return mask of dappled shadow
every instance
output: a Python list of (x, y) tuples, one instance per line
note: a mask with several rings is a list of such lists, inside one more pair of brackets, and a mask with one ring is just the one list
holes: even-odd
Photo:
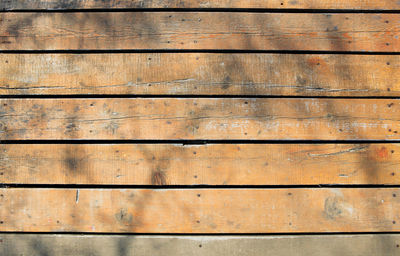
[[(97, 49), (106, 50), (135, 49), (216, 50), (300, 50), (359, 51), (371, 49), (354, 48), (354, 38), (344, 38), (342, 29), (330, 14), (321, 14), (315, 24), (320, 25), (313, 31), (292, 32), (301, 27), (304, 21), (300, 20), (292, 23), (293, 29), (282, 23), (282, 16), (257, 14), (244, 17), (236, 14), (224, 15), (222, 20), (215, 20), (215, 14), (165, 14), (159, 19), (163, 24), (156, 23), (152, 17), (136, 13), (117, 16), (113, 13), (103, 13), (57, 14), (44, 20), (48, 23), (70, 25), (66, 27), (58, 26), (39, 40), (31, 35), (22, 42), (17, 41), (30, 33), (23, 30), (34, 25), (40, 14), (24, 14), (23, 20), (10, 21), (8, 26), (2, 33), (3, 43), (8, 50), (12, 45), (20, 46), (26, 44), (28, 49), (59, 49), (63, 48), (85, 50)], [(193, 109), (185, 112), (184, 119), (180, 116), (171, 117), (186, 122), (177, 122), (176, 134), (171, 134), (171, 139), (212, 139), (273, 140), (279, 142), (293, 140), (366, 140), (372, 135), (356, 128), (357, 117), (368, 125), (373, 124), (381, 126), (380, 113), (370, 113), (372, 117), (361, 117), (337, 104), (335, 99), (223, 99), (203, 104), (187, 98), (188, 104), (179, 106)], [(345, 80), (350, 85), (353, 77), (358, 77), (360, 71), (345, 64), (350, 57), (341, 57), (339, 65), (323, 70), (330, 57), (315, 55), (297, 55), (291, 61), (291, 69), (297, 71), (292, 73), (275, 69), (274, 62), (266, 66), (265, 72), (279, 77), (279, 73), (292, 75), (291, 84), (264, 84), (256, 79), (257, 75), (242, 55), (232, 53), (229, 58), (221, 58), (224, 64), (219, 68), (220, 78), (213, 82), (223, 90), (230, 91), (231, 86), (240, 87), (236, 95), (265, 96), (293, 95), (298, 96), (331, 96), (330, 91)], [(103, 222), (107, 230), (114, 229), (123, 232), (134, 232), (141, 231), (149, 211), (153, 210), (150, 206), (155, 204), (152, 192), (141, 192), (139, 197), (133, 191), (131, 200), (126, 200), (126, 206), (106, 212), (100, 212), (97, 217)], [(10, 112), (2, 113), (0, 124), (0, 134), (2, 139), (33, 139), (26, 136), (26, 124), (33, 115), (39, 120), (33, 124), (39, 126), (41, 121), (46, 120), (47, 113), (39, 106), (24, 113), (25, 117), (21, 118), (5, 115), (12, 114), (13, 105), (6, 107)], [(384, 151), (368, 152), (368, 144), (363, 143), (354, 147), (362, 150), (347, 152), (357, 154), (358, 173), (362, 172), (365, 179), (356, 184), (366, 185), (375, 184), (379, 178), (380, 166), (378, 162), (390, 157), (393, 153)], [(153, 161), (160, 157), (168, 158), (174, 152), (153, 152), (144, 145), (140, 147), (144, 159), (152, 169), (147, 186), (163, 186), (170, 185), (166, 171), (170, 166), (170, 161)], [(102, 117), (110, 119), (104, 128), (110, 135), (107, 139), (147, 139), (142, 127), (134, 136), (126, 137), (118, 136), (120, 120), (114, 120), (114, 107), (105, 105)], [(79, 129), (80, 123), (78, 110), (65, 113), (65, 139), (79, 139)], [(65, 149), (65, 167), (71, 172), (86, 170), (84, 152), (75, 152)], [(181, 209), (173, 209), (181, 199), (177, 195), (174, 201), (164, 202), (164, 208), (171, 215), (177, 211), (186, 217), (202, 211), (183, 204)], [(116, 255), (130, 255), (129, 239), (120, 239), (117, 244)], [(48, 247), (33, 239), (30, 248), (41, 255), (51, 255)], [(206, 132), (212, 118), (216, 119), (221, 136)], [(330, 72), (329, 79), (336, 85), (320, 84), (316, 81), (323, 72)], [(291, 127), (292, 134), (286, 134), (287, 127), (281, 126), (288, 119), (293, 120), (291, 126), (300, 125), (299, 129)], [(200, 222), (191, 217), (193, 221), (191, 231), (203, 230)], [(380, 216), (382, 209), (378, 207), (369, 213), (371, 217)], [(343, 95), (350, 96), (353, 89), (343, 86), (337, 90), (344, 90)], [(384, 229), (374, 231), (385, 232), (395, 230), (394, 225), (386, 225)], [(75, 219), (70, 230), (79, 229), (79, 219)], [(335, 248), (331, 255), (345, 254), (341, 248)], [(127, 111), (120, 116), (121, 120), (136, 109), (123, 109)], [(269, 93), (269, 86), (287, 88)], [(270, 54), (257, 53), (259, 57), (267, 61)], [(368, 105), (380, 100), (365, 99), (363, 104)], [(160, 116), (160, 109), (151, 109), (156, 117)], [(212, 31), (218, 25), (221, 29), (220, 34)], [(358, 91), (358, 95), (369, 96), (367, 88), (365, 93)], [(342, 214), (334, 207), (329, 207), (337, 215)], [(199, 31), (184, 31), (192, 26)], [(247, 120), (258, 126), (248, 127)], [(396, 126), (400, 121), (395, 116), (393, 121)], [(173, 232), (183, 227), (170, 227)], [(311, 107), (306, 104), (315, 103), (319, 106)], [(115, 24), (127, 24), (123, 27), (116, 27)], [(237, 227), (236, 232), (247, 232)], [(393, 243), (386, 238), (382, 243)], [(383, 133), (381, 139), (390, 138)], [(53, 36), (62, 33), (61, 39)], [(15, 131), (12, 124), (21, 128)], [(230, 135), (228, 129), (237, 131)], [(83, 212), (72, 213), (78, 217)], [(393, 183), (398, 180), (395, 172)], [(389, 220), (390, 216), (382, 222), (400, 220)], [(219, 23), (213, 25), (208, 19)], [(321, 209), (321, 216), (327, 213)], [(397, 101), (393, 100), (393, 104), (398, 105)]]

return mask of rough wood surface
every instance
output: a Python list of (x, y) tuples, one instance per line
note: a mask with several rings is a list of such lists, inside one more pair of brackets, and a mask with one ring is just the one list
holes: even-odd
[(400, 2), (393, 0), (338, 0), (272, 0), (184, 0), (120, 0), (116, 1), (112, 0), (104, 0), (100, 1), (96, 0), (32, 0), (28, 1), (16, 0), (4, 0), (0, 2), (0, 10), (31, 10), (44, 9), (51, 10), (88, 9), (101, 9), (105, 8), (109, 9), (126, 8), (263, 8), (286, 9), (339, 9), (362, 10), (400, 10)]
[(400, 55), (325, 55), (313, 54), (309, 55), (299, 54), (226, 54), (204, 53), (137, 53), (135, 54), (0, 54), (0, 94), (6, 95), (85, 94), (117, 94), (194, 95), (248, 95), (329, 96), (400, 96)]
[(144, 139), (211, 139), (215, 140), (230, 139), (303, 140), (400, 140), (400, 101), (396, 99), (326, 99), (276, 98), (200, 98), (196, 99), (188, 98), (114, 98), (110, 99), (0, 99), (0, 140), (45, 139), (78, 139), (82, 140), (99, 139), (128, 139), (133, 140)]
[(7, 144), (0, 146), (0, 183), (15, 184), (87, 184), (162, 185), (197, 185), (201, 184), (216, 185), (305, 185), (328, 184), (400, 184), (400, 145), (396, 144), (281, 144), (269, 144), (265, 145), (243, 144), (232, 145), (228, 144), (190, 145), (186, 146), (167, 144), (134, 145), (128, 144), (65, 145), (53, 144), (35, 145)]
[(352, 256), (378, 255), (393, 256), (400, 254), (400, 235), (396, 234), (391, 235), (385, 234), (363, 235), (340, 235), (274, 236), (166, 236), (106, 235), (63, 235), (33, 234), (0, 234), (0, 254), (11, 256), (42, 256), (46, 255), (59, 256), (93, 256), (123, 256), (127, 255), (144, 256), (160, 256), (171, 255), (184, 256), (188, 255), (201, 256), (240, 256), (244, 255), (253, 256)]
[(400, 14), (364, 13), (341, 13), (331, 14), (309, 13), (288, 13), (198, 12), (80, 12), (56, 13), (49, 12), (21, 13), (12, 13), (6, 12), (0, 14), (0, 50), (75, 50), (144, 49), (225, 49), (248, 50), (300, 50), (396, 52), (400, 50)]
[(165, 189), (158, 190), (142, 189), (74, 189), (6, 188), (0, 190), (0, 231), (79, 232), (128, 232), (151, 233), (246, 233), (327, 232), (381, 232), (400, 231), (400, 188), (378, 188), (308, 189), (304, 188), (286, 189)]

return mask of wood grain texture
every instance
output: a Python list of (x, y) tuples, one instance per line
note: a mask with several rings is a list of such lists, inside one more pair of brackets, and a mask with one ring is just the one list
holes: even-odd
[(291, 98), (254, 98), (250, 99), (232, 98), (134, 98), (110, 99), (0, 99), (0, 140), (45, 139), (118, 139), (125, 140), (152, 139), (156, 140), (169, 139), (195, 139), (230, 140), (234, 139), (297, 140), (400, 140), (400, 101), (396, 99), (313, 99)]
[(321, 14), (317, 13), (289, 13), (195, 12), (119, 12), (39, 13), (5, 13), (0, 14), (1, 25), (0, 30), (0, 50), (99, 50), (122, 49), (228, 49), (239, 50), (298, 50), (398, 52), (400, 48), (400, 14), (362, 13)]
[(205, 0), (121, 0), (117, 1), (105, 0), (100, 1), (96, 0), (33, 0), (28, 1), (16, 0), (4, 0), (0, 2), (0, 10), (55, 10), (86, 9), (101, 9), (105, 8), (109, 9), (126, 8), (263, 8), (286, 9), (339, 9), (362, 10), (396, 10), (400, 9), (400, 5), (398, 1), (390, 0), (350, 0), (346, 1), (342, 0), (298, 0), (296, 1), (284, 0)]
[(390, 188), (296, 189), (167, 189), (155, 190), (143, 189), (56, 189), (5, 188), (0, 190), (0, 231), (79, 232), (128, 232), (151, 233), (246, 233), (327, 232), (379, 232), (400, 231), (400, 188)]
[(75, 184), (150, 185), (286, 185), (345, 184), (400, 184), (400, 145), (396, 144), (273, 144), (262, 145), (246, 144), (221, 144), (195, 145), (151, 144), (147, 145), (137, 144), (81, 144), (64, 145), (56, 144), (29, 145), (15, 144), (0, 145), (0, 183), (13, 184)]
[(221, 237), (215, 236), (171, 236), (115, 235), (63, 235), (33, 234), (0, 234), (0, 254), (11, 256), (41, 256), (45, 255), (60, 256), (89, 256), (93, 255), (100, 256), (122, 256), (126, 255), (145, 256), (151, 255), (156, 256), (174, 255), (181, 256), (191, 255), (198, 256), (239, 256), (243, 255), (256, 256), (332, 256), (338, 255), (347, 256), (381, 255), (394, 256), (399, 254), (400, 235), (396, 234), (391, 235), (385, 234), (363, 235), (325, 235), (277, 236), (225, 236)]
[(226, 54), (204, 53), (142, 53), (128, 54), (0, 54), (0, 94), (7, 95), (117, 94), (156, 95), (244, 95), (329, 96), (400, 96), (400, 55), (362, 55), (276, 54)]

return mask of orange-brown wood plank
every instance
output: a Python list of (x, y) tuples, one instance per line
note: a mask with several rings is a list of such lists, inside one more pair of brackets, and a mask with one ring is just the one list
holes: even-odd
[(151, 233), (237, 233), (324, 232), (383, 232), (400, 231), (400, 188), (393, 188), (293, 189), (185, 189), (159, 190), (137, 189), (51, 189), (8, 188), (0, 190), (0, 231), (24, 231), (53, 232), (57, 231), (82, 232), (128, 232)]
[(186, 95), (251, 95), (326, 96), (400, 96), (400, 55), (357, 55), (281, 54), (227, 54), (205, 53), (128, 53), (126, 54), (0, 54), (0, 94), (6, 95), (87, 94)]
[(0, 30), (0, 50), (81, 50), (146, 49), (211, 49), (262, 50), (299, 50), (396, 52), (400, 50), (400, 14), (364, 13), (340, 13), (332, 14), (310, 13), (283, 13), (199, 12), (106, 12), (54, 13), (50, 12), (42, 13), (5, 13), (0, 14), (1, 25)]
[(236, 139), (295, 140), (400, 140), (400, 101), (396, 99), (315, 99), (293, 98), (201, 98), (197, 99), (187, 98), (114, 98), (110, 99), (0, 99), (0, 140), (45, 139), (115, 139), (128, 140), (195, 139), (226, 140)]
[(400, 184), (400, 145), (396, 144), (270, 144), (263, 145), (241, 144), (178, 145), (170, 144), (74, 144), (70, 145), (56, 144), (6, 144), (0, 146), (0, 183), (13, 184), (63, 184), (162, 185), (297, 185), (336, 184)]
[(101, 9), (105, 8), (109, 9), (128, 8), (263, 8), (286, 9), (331, 9), (370, 10), (400, 10), (400, 3), (395, 0), (305, 0), (217, 0), (129, 0), (121, 0), (117, 1), (105, 0), (100, 1), (94, 0), (38, 0), (34, 1), (10, 0), (4, 0), (0, 2), (0, 9), (7, 10), (21, 10), (48, 9), (52, 10), (87, 9)]

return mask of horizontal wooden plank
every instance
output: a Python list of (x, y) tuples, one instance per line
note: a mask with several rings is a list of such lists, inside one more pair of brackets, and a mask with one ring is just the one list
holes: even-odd
[(121, 0), (117, 1), (105, 0), (100, 1), (94, 0), (42, 0), (28, 1), (16, 0), (10, 1), (0, 1), (0, 10), (59, 10), (82, 9), (95, 9), (110, 8), (114, 9), (123, 8), (209, 8), (263, 8), (286, 9), (339, 9), (362, 10), (396, 10), (400, 9), (399, 2), (391, 0), (350, 0), (346, 1), (322, 0), (299, 0), (295, 1), (283, 0), (217, 0), (210, 1), (202, 0), (145, 0)]
[(345, 55), (293, 54), (226, 54), (204, 53), (137, 53), (135, 54), (0, 54), (0, 94), (7, 95), (85, 94), (188, 95), (261, 95), (316, 96), (400, 96), (400, 55)]
[(312, 235), (290, 236), (172, 236), (114, 235), (59, 235), (37, 234), (0, 234), (0, 254), (11, 256), (19, 256), (23, 255), (38, 256), (48, 255), (59, 256), (74, 256), (78, 255), (85, 256), (93, 255), (100, 256), (118, 256), (125, 255), (146, 256), (151, 255), (156, 256), (173, 255), (182, 256), (186, 255), (203, 256), (237, 256), (241, 255), (264, 256), (330, 256), (334, 255), (349, 256), (380, 255), (395, 255), (399, 254), (400, 235), (396, 234), (352, 235)]
[(331, 14), (309, 13), (283, 13), (203, 12), (72, 12), (65, 13), (41, 12), (29, 13), (14, 13), (6, 12), (0, 14), (0, 20), (3, 24), (0, 28), (0, 50), (86, 50), (137, 49), (204, 49), (263, 50), (361, 51), (396, 52), (400, 50), (400, 14), (364, 13), (347, 13)]
[(0, 140), (43, 139), (128, 139), (132, 140), (145, 139), (210, 139), (221, 140), (225, 139), (306, 140), (400, 140), (400, 101), (396, 99), (323, 99), (285, 98), (179, 98), (114, 98), (110, 99), (0, 99)]
[(166, 144), (146, 145), (138, 144), (100, 144), (94, 145), (86, 144), (80, 145), (46, 144), (42, 145), (4, 144), (0, 146), (0, 183), (15, 184), (97, 184), (150, 185), (197, 185), (201, 184), (216, 185), (305, 185), (328, 184), (400, 184), (400, 144), (268, 144), (264, 145), (244, 144), (216, 144), (189, 146)]
[(379, 232), (400, 231), (400, 188), (377, 188), (307, 189), (303, 188), (287, 189), (176, 189), (169, 190), (131, 189), (55, 189), (5, 188), (0, 190), (0, 231), (79, 232), (128, 232), (151, 233), (231, 233), (330, 232)]

